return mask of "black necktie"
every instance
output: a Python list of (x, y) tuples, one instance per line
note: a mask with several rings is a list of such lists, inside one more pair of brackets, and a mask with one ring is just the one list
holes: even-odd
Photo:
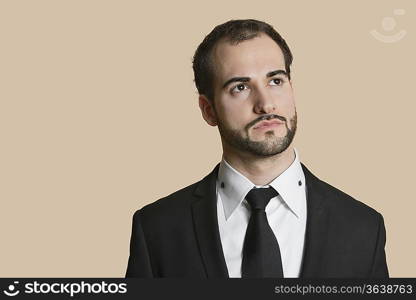
[(279, 194), (272, 188), (268, 188), (254, 188), (247, 194), (246, 199), (251, 207), (251, 216), (248, 225), (245, 237), (243, 249), (242, 270), (242, 277), (254, 278), (259, 277), (283, 278), (283, 272), (279, 245), (273, 232), (267, 220), (265, 208), (271, 199)]

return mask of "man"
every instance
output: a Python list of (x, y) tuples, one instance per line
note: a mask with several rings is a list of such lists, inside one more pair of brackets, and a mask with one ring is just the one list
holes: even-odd
[(127, 277), (183, 277), (202, 278), (225, 277), (305, 277), (310, 278), (331, 277), (367, 278), (388, 276), (385, 254), (385, 230), (383, 218), (378, 212), (315, 177), (301, 162), (292, 142), (296, 132), (297, 118), (290, 73), (292, 55), (284, 39), (268, 24), (254, 20), (233, 20), (216, 27), (199, 46), (194, 57), (193, 66), (202, 116), (209, 125), (218, 126), (223, 148), (223, 158), (213, 171), (202, 180), (142, 208), (134, 214)]

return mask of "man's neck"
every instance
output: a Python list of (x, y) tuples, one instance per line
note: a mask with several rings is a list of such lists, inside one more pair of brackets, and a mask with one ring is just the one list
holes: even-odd
[(267, 185), (286, 170), (291, 165), (295, 158), (295, 154), (292, 144), (283, 152), (270, 157), (260, 157), (251, 154), (224, 150), (223, 157), (229, 164), (256, 185)]

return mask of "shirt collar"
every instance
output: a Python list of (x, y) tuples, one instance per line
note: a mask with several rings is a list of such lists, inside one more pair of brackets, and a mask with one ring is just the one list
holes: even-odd
[[(237, 206), (241, 204), (248, 192), (254, 187), (258, 187), (247, 178), (235, 169), (223, 158), (220, 164), (218, 175), (217, 187), (224, 209), (225, 218), (228, 219), (237, 207)], [(291, 165), (281, 174), (277, 177), (268, 185), (274, 188), (279, 194), (281, 198), (292, 212), (298, 217), (301, 215), (302, 205), (299, 199), (305, 192), (305, 177), (300, 162), (298, 154), (296, 149), (294, 149), (295, 154), (295, 158)]]

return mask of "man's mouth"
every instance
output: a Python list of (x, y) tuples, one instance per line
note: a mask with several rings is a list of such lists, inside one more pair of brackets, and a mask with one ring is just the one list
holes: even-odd
[(259, 122), (258, 124), (253, 127), (253, 129), (267, 129), (279, 126), (285, 123), (277, 119), (272, 119), (274, 120), (267, 120)]

